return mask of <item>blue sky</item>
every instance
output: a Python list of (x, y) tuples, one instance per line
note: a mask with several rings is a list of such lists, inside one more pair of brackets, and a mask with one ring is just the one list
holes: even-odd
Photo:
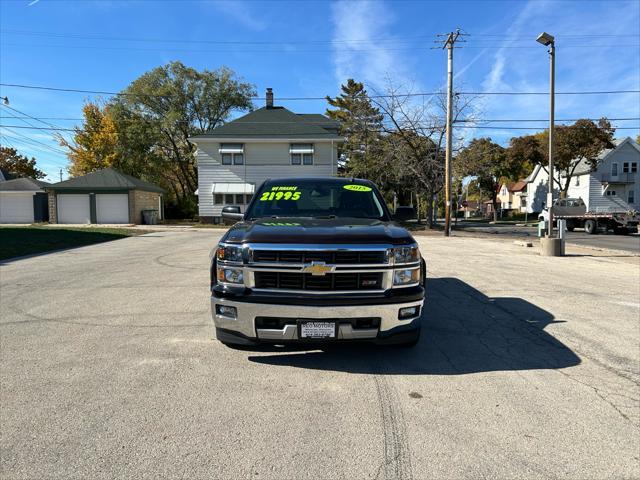
[[(444, 88), (446, 71), (446, 53), (433, 47), (436, 34), (461, 28), (470, 35), (455, 54), (456, 88), (462, 91), (548, 91), (548, 56), (535, 39), (543, 29), (557, 36), (557, 91), (640, 90), (640, 1), (634, 0), (424, 1), (108, 1), (0, 0), (0, 82), (118, 92), (144, 72), (175, 59), (198, 69), (228, 66), (256, 87), (261, 96), (266, 87), (273, 87), (277, 102), (297, 112), (325, 112), (324, 101), (277, 101), (278, 97), (319, 97), (337, 94), (340, 84), (350, 77), (366, 83), (371, 90), (383, 90), (389, 81), (404, 91), (427, 92)], [(8, 96), (11, 107), (38, 118), (57, 118), (45, 122), (68, 128), (79, 122), (59, 118), (80, 118), (83, 102), (100, 96), (0, 86), (0, 97)], [(640, 94), (557, 96), (557, 119), (587, 117), (640, 118)], [(48, 131), (0, 128), (2, 144), (12, 144), (26, 154), (35, 156), (51, 180), (57, 180), (59, 168), (66, 169), (66, 158)], [(544, 96), (484, 96), (476, 103), (477, 116), (488, 119), (543, 119), (548, 117), (548, 99)], [(528, 132), (501, 127), (530, 127), (532, 132), (545, 127), (544, 123), (507, 122), (490, 124), (491, 129), (459, 130), (465, 137), (488, 136), (505, 145), (511, 137)], [(17, 113), (0, 106), (0, 124), (30, 126), (22, 120), (6, 117)], [(640, 119), (612, 122), (619, 127), (639, 127)], [(619, 130), (617, 136), (636, 136), (640, 129)], [(30, 124), (45, 127), (41, 122), (25, 118)]]

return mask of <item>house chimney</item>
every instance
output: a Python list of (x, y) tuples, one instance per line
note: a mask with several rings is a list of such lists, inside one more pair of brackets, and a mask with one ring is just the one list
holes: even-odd
[(267, 108), (271, 108), (274, 106), (273, 103), (273, 93), (272, 88), (267, 88), (266, 91), (266, 106)]

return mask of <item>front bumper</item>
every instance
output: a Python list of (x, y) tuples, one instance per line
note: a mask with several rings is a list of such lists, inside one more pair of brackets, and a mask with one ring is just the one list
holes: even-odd
[[(212, 315), (218, 339), (224, 342), (241, 344), (307, 342), (308, 340), (298, 338), (298, 330), (295, 324), (295, 319), (339, 319), (339, 326), (336, 340), (384, 341), (395, 335), (402, 335), (419, 328), (424, 299), (404, 303), (345, 306), (305, 306), (242, 302), (213, 296), (211, 300)], [(293, 320), (279, 328), (256, 328), (256, 317), (269, 317)], [(359, 318), (379, 318), (379, 325), (374, 328), (355, 328), (350, 320)], [(400, 320), (398, 316), (399, 308), (419, 306), (419, 316)], [(221, 305), (235, 307), (237, 312), (235, 319), (216, 314), (216, 305)]]

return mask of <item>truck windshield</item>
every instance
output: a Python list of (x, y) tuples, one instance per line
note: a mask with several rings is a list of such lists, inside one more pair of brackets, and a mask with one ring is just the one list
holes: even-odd
[(355, 183), (323, 182), (319, 180), (318, 182), (282, 183), (268, 183), (257, 194), (247, 214), (247, 218), (272, 217), (345, 217), (380, 219), (386, 219), (386, 213), (374, 189), (369, 186)]

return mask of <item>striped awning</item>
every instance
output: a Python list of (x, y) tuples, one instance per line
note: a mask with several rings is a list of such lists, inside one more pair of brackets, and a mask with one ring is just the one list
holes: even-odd
[(212, 193), (217, 194), (231, 193), (244, 194), (253, 194), (255, 189), (255, 185), (248, 183), (212, 183)]

